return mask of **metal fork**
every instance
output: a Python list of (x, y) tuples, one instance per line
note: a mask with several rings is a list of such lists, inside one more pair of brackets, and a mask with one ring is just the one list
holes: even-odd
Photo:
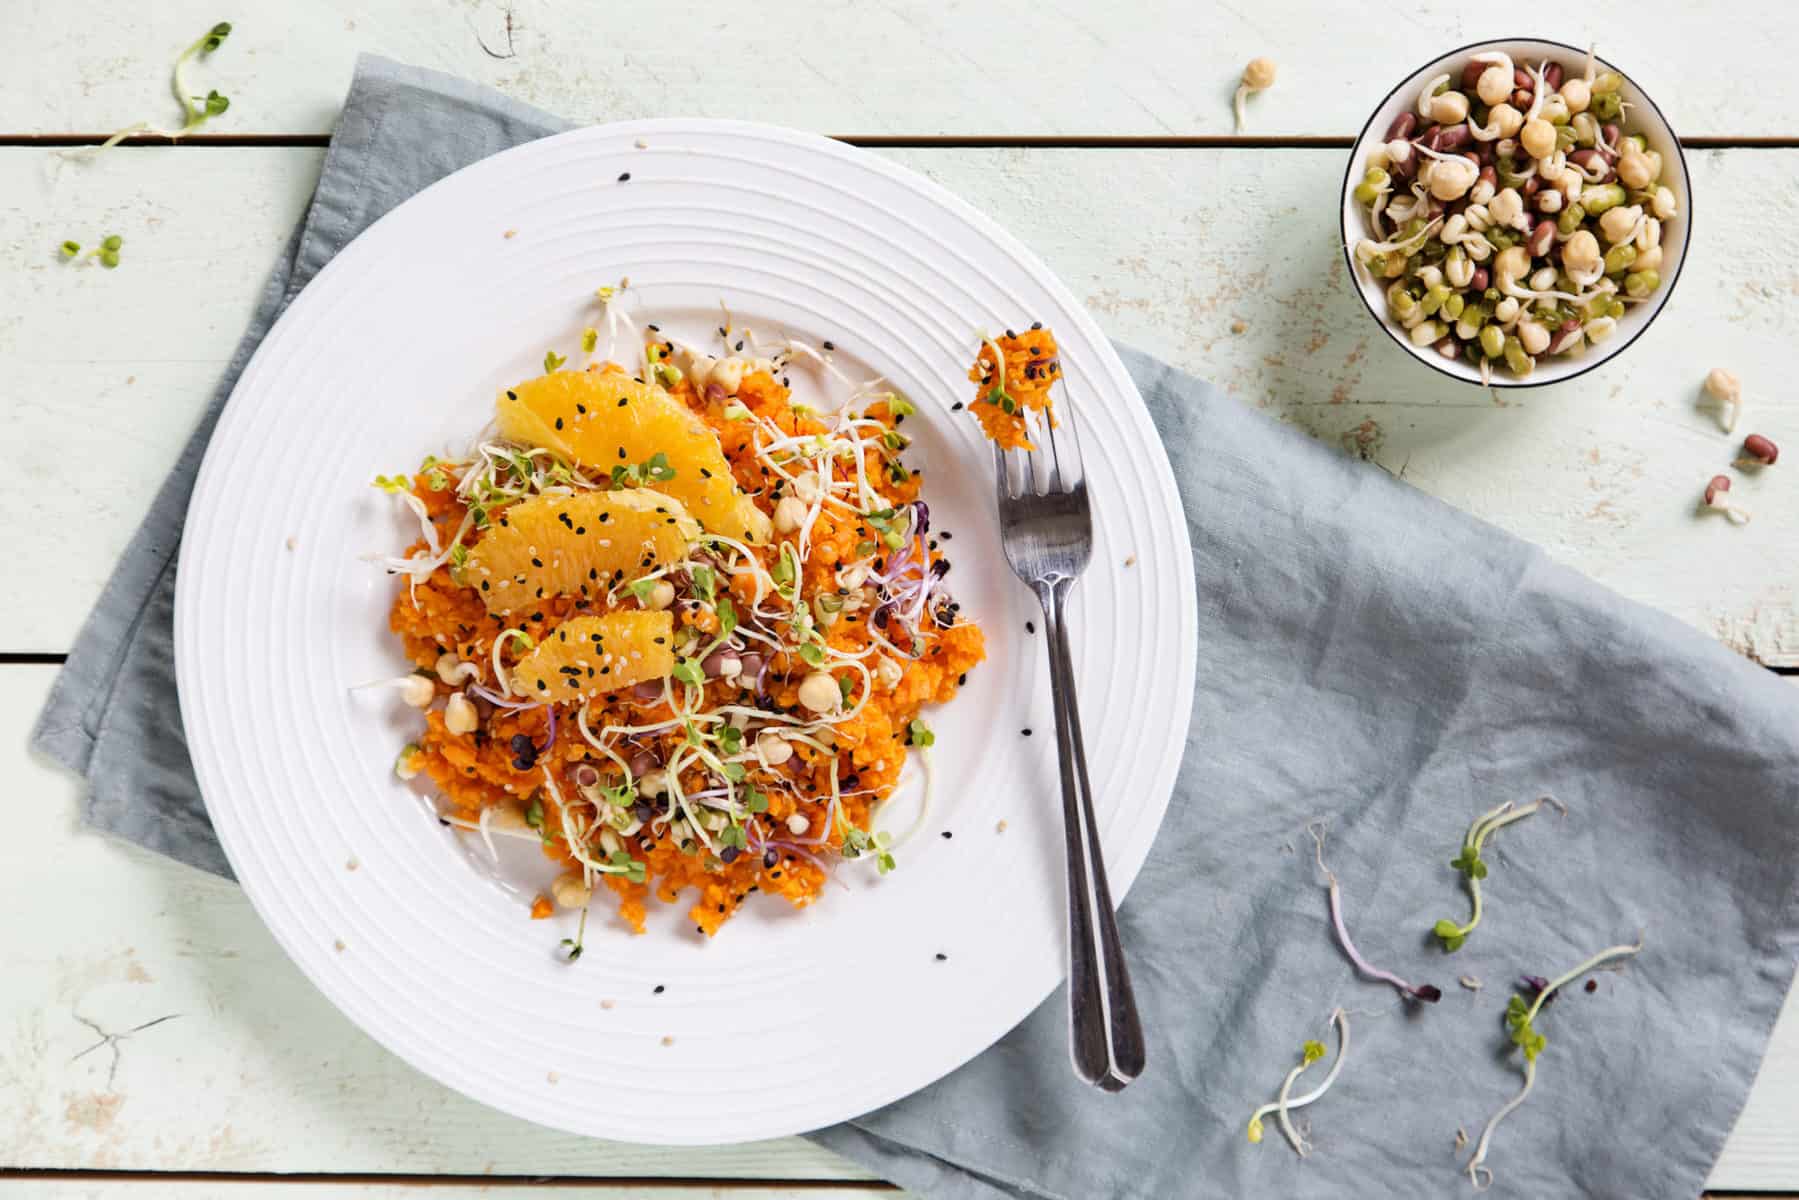
[(1070, 961), (1069, 1006), (1072, 1057), (1078, 1076), (1110, 1092), (1121, 1090), (1141, 1072), (1145, 1063), (1144, 1040), (1117, 928), (1100, 848), (1081, 733), (1065, 614), (1069, 588), (1091, 558), (1093, 538), (1090, 505), (1072, 413), (1065, 412), (1062, 429), (1046, 426), (1037, 452), (993, 450), (1003, 552), (1014, 574), (1037, 594), (1044, 616), (1056, 725), (1065, 830)]

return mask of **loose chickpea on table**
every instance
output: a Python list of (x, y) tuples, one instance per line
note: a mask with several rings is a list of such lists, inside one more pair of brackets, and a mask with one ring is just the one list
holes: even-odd
[(1373, 277), (1392, 281), (1385, 290), (1388, 311), (1416, 347), (1433, 346), (1444, 358), (1466, 358), (1487, 380), (1496, 361), (1521, 380), (1531, 374), (1541, 357), (1572, 353), (1612, 337), (1630, 305), (1650, 299), (1661, 286), (1663, 223), (1679, 216), (1677, 195), (1662, 182), (1664, 163), (1642, 135), (1625, 131), (1629, 108), (1618, 73), (1599, 70), (1591, 55), (1578, 75), (1553, 60), (1523, 66), (1501, 51), (1472, 54), (1458, 76), (1443, 71), (1424, 83), (1411, 110), (1399, 114), (1371, 153), (1353, 198), (1365, 209), (1370, 235), (1355, 244), (1355, 261)]

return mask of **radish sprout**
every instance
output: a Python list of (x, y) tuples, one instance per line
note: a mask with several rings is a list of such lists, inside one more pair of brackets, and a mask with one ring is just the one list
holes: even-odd
[(1534, 814), (1546, 803), (1566, 811), (1551, 797), (1545, 796), (1521, 807), (1516, 807), (1509, 801), (1476, 818), (1469, 828), (1457, 857), (1449, 863), (1465, 877), (1472, 902), (1472, 914), (1465, 926), (1448, 919), (1438, 920), (1432, 929), (1446, 952), (1453, 952), (1461, 947), (1481, 920), (1484, 905), (1479, 881), (1486, 877), (1488, 868), (1479, 854), (1486, 840), (1500, 828)]
[(1311, 1148), (1290, 1122), (1290, 1111), (1310, 1104), (1322, 1097), (1332, 1085), (1340, 1072), (1349, 1049), (1349, 1030), (1345, 1011), (1339, 1007), (1329, 1017), (1338, 1029), (1338, 1051), (1325, 1078), (1314, 1090), (1296, 1098), (1290, 1097), (1291, 1088), (1300, 1074), (1325, 1054), (1325, 1047), (1317, 1040), (1307, 1040), (1302, 1047), (1302, 1061), (1285, 1076), (1276, 1101), (1263, 1105), (1253, 1112), (1246, 1128), (1249, 1142), (1259, 1144), (1263, 1137), (1263, 1118), (1272, 1113), (1276, 1116), (1281, 1129), (1298, 1154), (1303, 1158)]
[(1236, 91), (1233, 102), (1236, 132), (1241, 133), (1245, 122), (1245, 101), (1248, 95), (1268, 89), (1275, 81), (1277, 65), (1268, 57), (1257, 57), (1249, 62), (1244, 69), (1239, 87)]
[(174, 66), (171, 87), (175, 98), (182, 107), (185, 123), (177, 130), (154, 129), (146, 122), (138, 122), (120, 129), (96, 146), (60, 152), (62, 158), (91, 158), (135, 134), (148, 134), (176, 140), (199, 129), (212, 117), (223, 114), (229, 108), (229, 98), (212, 89), (204, 97), (191, 95), (185, 76), (186, 65), (193, 59), (206, 57), (219, 48), (233, 28), (229, 22), (219, 22), (179, 54)]
[(1533, 1021), (1558, 990), (1591, 971), (1610, 962), (1635, 955), (1643, 948), (1641, 934), (1635, 944), (1613, 946), (1599, 952), (1564, 974), (1545, 982), (1537, 989), (1534, 1001), (1527, 1003), (1521, 995), (1514, 994), (1508, 1003), (1506, 1019), (1511, 1041), (1523, 1051), (1525, 1059), (1523, 1089), (1496, 1112), (1483, 1129), (1472, 1158), (1465, 1169), (1477, 1190), (1484, 1190), (1492, 1184), (1493, 1172), (1484, 1165), (1493, 1133), (1499, 1124), (1525, 1101), (1534, 1086), (1536, 1061), (1546, 1044), (1546, 1037), (1534, 1030)]
[(1374, 967), (1364, 959), (1354, 945), (1344, 921), (1339, 883), (1335, 875), (1326, 867), (1322, 857), (1323, 837), (1322, 825), (1315, 824), (1306, 826), (1316, 844), (1316, 859), (1319, 869), (1326, 875), (1330, 909), (1333, 925), (1340, 944), (1354, 966), (1363, 974), (1374, 980), (1392, 984), (1405, 999), (1434, 1003), (1441, 999), (1441, 990), (1435, 986), (1428, 984), (1414, 986), (1395, 974)]

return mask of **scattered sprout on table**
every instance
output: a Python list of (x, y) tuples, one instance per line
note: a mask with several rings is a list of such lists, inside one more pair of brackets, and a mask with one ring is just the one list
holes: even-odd
[(1233, 102), (1236, 132), (1241, 133), (1245, 122), (1245, 102), (1248, 95), (1266, 90), (1274, 84), (1276, 76), (1276, 64), (1268, 57), (1256, 57), (1245, 66)]
[(1751, 520), (1751, 514), (1729, 496), (1732, 481), (1725, 475), (1715, 475), (1708, 483), (1703, 494), (1703, 510), (1708, 511), (1716, 511), (1724, 513), (1734, 524), (1745, 525)]
[(1261, 1143), (1264, 1130), (1263, 1119), (1270, 1114), (1275, 1115), (1282, 1131), (1298, 1155), (1304, 1157), (1309, 1153), (1310, 1144), (1294, 1127), (1290, 1118), (1291, 1110), (1309, 1105), (1323, 1096), (1333, 1084), (1343, 1065), (1349, 1046), (1349, 1032), (1345, 1010), (1340, 1007), (1331, 1012), (1330, 1020), (1338, 1030), (1338, 1049), (1326, 1076), (1317, 1088), (1299, 1097), (1290, 1097), (1292, 1086), (1303, 1072), (1327, 1053), (1323, 1044), (1315, 1040), (1308, 1040), (1302, 1046), (1300, 1062), (1285, 1076), (1275, 1101), (1261, 1106), (1253, 1112), (1247, 1126), (1247, 1138), (1252, 1143)]
[(1777, 445), (1763, 434), (1751, 434), (1745, 440), (1742, 447), (1743, 453), (1733, 464), (1740, 468), (1748, 468), (1774, 465), (1777, 461), (1779, 452)]
[(1663, 162), (1642, 135), (1625, 132), (1621, 76), (1599, 72), (1590, 53), (1584, 75), (1571, 75), (1560, 63), (1516, 64), (1502, 52), (1473, 54), (1459, 74), (1444, 71), (1425, 83), (1412, 107), (1396, 117), (1370, 155), (1352, 196), (1365, 209), (1370, 235), (1354, 245), (1354, 260), (1373, 278), (1387, 280), (1387, 308), (1412, 345), (1475, 364), (1487, 383), (1496, 364), (1522, 379), (1543, 356), (1573, 353), (1611, 337), (1630, 303), (1647, 301), (1661, 285), (1663, 223), (1679, 215), (1678, 197), (1661, 181)]
[(1460, 948), (1478, 925), (1483, 915), (1483, 900), (1480, 881), (1487, 876), (1488, 868), (1480, 853), (1487, 839), (1500, 828), (1534, 814), (1547, 803), (1565, 811), (1552, 797), (1545, 796), (1520, 807), (1509, 801), (1477, 817), (1468, 829), (1458, 854), (1449, 864), (1464, 876), (1472, 902), (1472, 915), (1464, 925), (1448, 919), (1438, 920), (1432, 930), (1448, 953)]
[(1343, 915), (1340, 887), (1336, 875), (1327, 868), (1322, 857), (1323, 829), (1321, 822), (1306, 826), (1316, 844), (1316, 859), (1318, 867), (1326, 875), (1331, 917), (1338, 941), (1354, 966), (1363, 974), (1372, 979), (1390, 984), (1396, 988), (1404, 999), (1434, 1003), (1441, 999), (1441, 989), (1429, 984), (1414, 985), (1396, 975), (1372, 966), (1357, 950), (1348, 932)]
[(171, 87), (174, 97), (183, 109), (184, 123), (177, 129), (156, 129), (147, 122), (138, 122), (118, 130), (97, 146), (60, 152), (63, 158), (91, 158), (135, 134), (149, 134), (175, 140), (195, 132), (213, 117), (221, 115), (229, 108), (230, 100), (214, 88), (202, 96), (193, 95), (186, 78), (186, 69), (193, 60), (207, 57), (219, 48), (233, 28), (230, 23), (220, 21), (185, 49), (177, 58), (172, 72)]
[(1725, 432), (1734, 432), (1741, 414), (1742, 407), (1741, 384), (1735, 373), (1723, 368), (1712, 368), (1704, 380), (1704, 394), (1718, 410), (1720, 423)]
[(1492, 1184), (1493, 1172), (1484, 1165), (1493, 1134), (1499, 1124), (1524, 1102), (1534, 1086), (1537, 1059), (1546, 1045), (1546, 1038), (1534, 1028), (1534, 1021), (1545, 1006), (1561, 988), (1600, 966), (1638, 954), (1643, 944), (1640, 934), (1637, 943), (1610, 947), (1594, 955), (1567, 972), (1551, 980), (1545, 980), (1535, 991), (1534, 999), (1527, 1002), (1523, 995), (1514, 994), (1509, 1001), (1505, 1018), (1511, 1042), (1522, 1050), (1524, 1057), (1524, 1085), (1521, 1091), (1503, 1106), (1489, 1119), (1478, 1140), (1474, 1154), (1466, 1168), (1470, 1179), (1479, 1191)]

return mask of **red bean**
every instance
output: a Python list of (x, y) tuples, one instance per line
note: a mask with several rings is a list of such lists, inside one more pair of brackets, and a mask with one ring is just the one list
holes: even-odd
[(637, 751), (629, 760), (629, 766), (633, 776), (642, 776), (655, 768), (658, 764), (658, 760), (654, 753), (646, 749)]
[(1614, 157), (1610, 147), (1621, 147), (1621, 129), (1616, 123), (1607, 123), (1601, 126), (1602, 142), (1600, 151), (1608, 157)]
[(1520, 188), (1520, 192), (1524, 199), (1528, 200), (1534, 197), (1541, 187), (1541, 178), (1534, 174), (1525, 179)]
[(1399, 114), (1389, 126), (1384, 140), (1389, 142), (1398, 139), (1410, 139), (1417, 125), (1417, 117), (1413, 112), (1407, 111)]
[(1525, 89), (1518, 89), (1513, 92), (1511, 98), (1511, 105), (1522, 113), (1528, 111), (1533, 99), (1533, 92)]
[(662, 680), (647, 680), (634, 685), (632, 691), (634, 698), (644, 702), (656, 699), (662, 695), (663, 685)]
[(1409, 143), (1402, 141), (1391, 155), (1388, 170), (1395, 181), (1408, 181), (1415, 173), (1418, 155)]
[(1544, 82), (1546, 87), (1553, 91), (1559, 91), (1564, 78), (1564, 73), (1560, 63), (1548, 63), (1544, 72)]
[(1472, 291), (1483, 292), (1490, 286), (1490, 276), (1489, 269), (1484, 266), (1479, 266), (1474, 269), (1471, 277), (1469, 286)]
[(1480, 77), (1492, 64), (1479, 61), (1471, 61), (1463, 67), (1461, 78), (1462, 87), (1466, 90), (1473, 90), (1476, 86)]
[(1532, 231), (1528, 244), (1529, 252), (1535, 257), (1542, 257), (1547, 255), (1553, 243), (1557, 227), (1555, 221), (1545, 218), (1539, 221)]
[(1560, 353), (1580, 338), (1580, 322), (1574, 321), (1572, 330), (1565, 324), (1552, 339), (1546, 348), (1545, 353), (1551, 355)]
[(1534, 85), (1534, 78), (1531, 74), (1520, 67), (1514, 67), (1514, 86), (1519, 89), (1531, 89)]
[(708, 678), (715, 678), (727, 673), (727, 667), (735, 667), (741, 670), (741, 660), (739, 655), (734, 651), (721, 647), (706, 656), (701, 665), (703, 670)]
[(1445, 152), (1459, 151), (1473, 139), (1467, 124), (1457, 124), (1449, 127), (1439, 127), (1436, 149)]

